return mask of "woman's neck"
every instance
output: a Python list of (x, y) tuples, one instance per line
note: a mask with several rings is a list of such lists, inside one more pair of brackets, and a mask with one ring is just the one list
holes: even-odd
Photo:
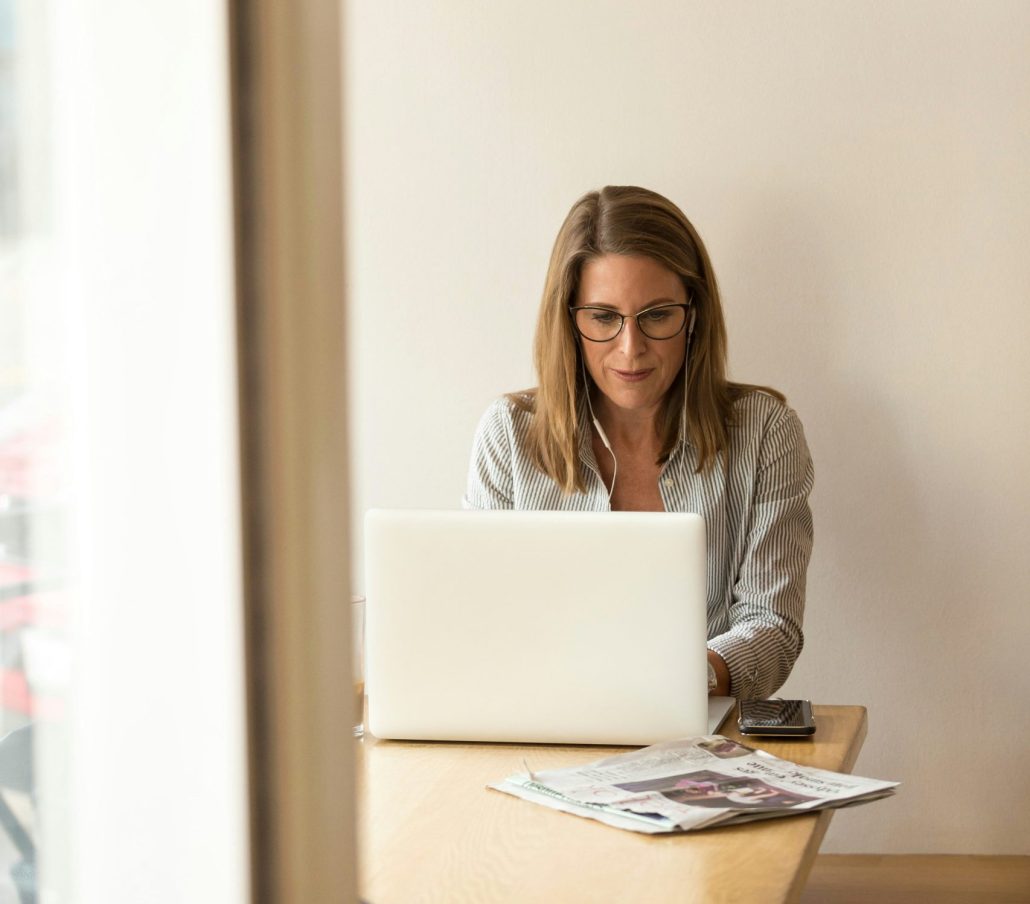
[(594, 413), (611, 443), (615, 446), (628, 451), (657, 452), (660, 442), (657, 427), (660, 406), (642, 410), (629, 410), (618, 408), (598, 392), (592, 401)]

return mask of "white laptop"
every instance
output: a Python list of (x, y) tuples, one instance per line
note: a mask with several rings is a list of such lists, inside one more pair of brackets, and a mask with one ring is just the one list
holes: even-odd
[(366, 681), (369, 732), (379, 738), (636, 745), (715, 732), (734, 701), (721, 697), (710, 710), (707, 692), (706, 639), (706, 544), (703, 518), (693, 514), (478, 511), (372, 511), (366, 515)]

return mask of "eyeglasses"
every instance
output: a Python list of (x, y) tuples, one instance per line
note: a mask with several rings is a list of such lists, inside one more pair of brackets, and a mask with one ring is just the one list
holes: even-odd
[(687, 322), (689, 304), (665, 304), (643, 310), (634, 315), (624, 315), (608, 308), (585, 306), (568, 308), (576, 331), (585, 339), (595, 342), (613, 341), (622, 332), (627, 318), (635, 318), (638, 328), (646, 337), (656, 340), (672, 339), (683, 330)]

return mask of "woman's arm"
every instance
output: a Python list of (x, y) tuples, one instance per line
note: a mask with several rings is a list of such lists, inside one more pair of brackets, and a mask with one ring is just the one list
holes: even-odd
[(728, 670), (730, 694), (742, 699), (770, 697), (786, 680), (802, 648), (806, 574), (811, 553), (813, 533), (808, 497), (813, 483), (813, 467), (801, 424), (794, 411), (785, 408), (762, 439), (745, 543), (733, 589), (733, 601), (729, 609), (729, 631), (708, 641), (709, 650), (722, 658)]

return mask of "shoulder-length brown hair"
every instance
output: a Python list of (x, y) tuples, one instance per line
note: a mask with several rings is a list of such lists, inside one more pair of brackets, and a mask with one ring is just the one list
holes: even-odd
[(535, 465), (568, 493), (586, 490), (579, 458), (580, 438), (579, 404), (586, 391), (579, 359), (580, 349), (568, 312), (577, 296), (583, 263), (606, 254), (647, 255), (680, 276), (696, 317), (686, 357), (689, 369), (684, 381), (682, 370), (664, 399), (657, 426), (661, 442), (660, 462), (667, 460), (679, 438), (681, 412), (686, 412), (686, 435), (697, 451), (698, 471), (711, 467), (720, 451), (726, 448), (732, 405), (739, 396), (759, 388), (782, 399), (782, 394), (767, 388), (726, 381), (726, 331), (713, 267), (698, 232), (674, 203), (654, 192), (633, 186), (609, 186), (585, 195), (573, 205), (559, 232), (552, 251), (536, 328), (534, 358), (539, 384), (535, 391), (510, 396), (514, 403), (534, 413), (527, 437), (528, 453)]

